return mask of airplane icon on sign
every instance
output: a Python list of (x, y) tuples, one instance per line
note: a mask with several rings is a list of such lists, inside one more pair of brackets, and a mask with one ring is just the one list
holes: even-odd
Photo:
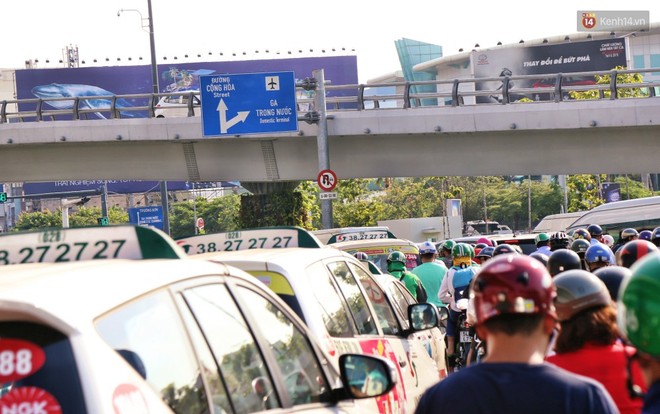
[(267, 90), (278, 90), (280, 89), (279, 84), (279, 77), (275, 77), (270, 77), (266, 79), (267, 81), (266, 86), (267, 84)]

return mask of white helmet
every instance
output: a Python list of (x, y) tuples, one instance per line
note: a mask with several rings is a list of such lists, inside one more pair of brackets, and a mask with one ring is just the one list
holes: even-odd
[(603, 241), (607, 246), (612, 247), (614, 244), (614, 240), (612, 236), (608, 234), (604, 234), (606, 235), (603, 235)]

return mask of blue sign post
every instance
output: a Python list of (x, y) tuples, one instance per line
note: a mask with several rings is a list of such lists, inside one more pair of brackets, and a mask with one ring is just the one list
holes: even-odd
[(157, 228), (163, 231), (163, 210), (162, 206), (148, 206), (146, 207), (137, 207), (128, 209), (129, 221), (130, 223), (140, 225), (149, 225)]
[(295, 78), (293, 72), (270, 72), (262, 73), (212, 75), (200, 77), (203, 132), (203, 137), (232, 136), (236, 135), (281, 132), (294, 132), (298, 130), (297, 113), (295, 94)]

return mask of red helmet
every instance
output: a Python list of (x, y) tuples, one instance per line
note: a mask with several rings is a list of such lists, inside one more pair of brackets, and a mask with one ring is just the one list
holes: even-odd
[(629, 268), (638, 260), (649, 253), (657, 251), (659, 249), (654, 244), (646, 240), (636, 239), (626, 243), (617, 251), (618, 255), (617, 265)]
[(493, 244), (491, 240), (486, 237), (481, 237), (475, 242), (478, 244), (483, 243), (487, 245), (488, 246), (493, 246)]
[(556, 319), (556, 313), (553, 301), (556, 295), (556, 291), (547, 268), (538, 260), (525, 255), (504, 254), (494, 257), (487, 261), (475, 278), (471, 295), (473, 299), (478, 323), (482, 323), (493, 317), (501, 314), (512, 313), (530, 314), (537, 313), (550, 315)]

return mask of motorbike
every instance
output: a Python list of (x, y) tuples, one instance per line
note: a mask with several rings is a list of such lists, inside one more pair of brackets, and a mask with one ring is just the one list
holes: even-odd
[(458, 340), (456, 343), (456, 349), (454, 354), (456, 357), (456, 362), (454, 370), (459, 370), (469, 366), (469, 356), (474, 338), (474, 334), (473, 329), (467, 320), (468, 298), (457, 300), (456, 305), (461, 311), (458, 317), (457, 324)]
[(456, 363), (455, 370), (459, 370), (472, 364), (480, 362), (486, 356), (486, 342), (482, 341), (475, 332), (475, 327), (468, 322), (467, 312), (469, 303), (467, 298), (456, 302), (457, 307), (461, 310), (457, 322), (458, 339), (455, 352), (456, 358)]

